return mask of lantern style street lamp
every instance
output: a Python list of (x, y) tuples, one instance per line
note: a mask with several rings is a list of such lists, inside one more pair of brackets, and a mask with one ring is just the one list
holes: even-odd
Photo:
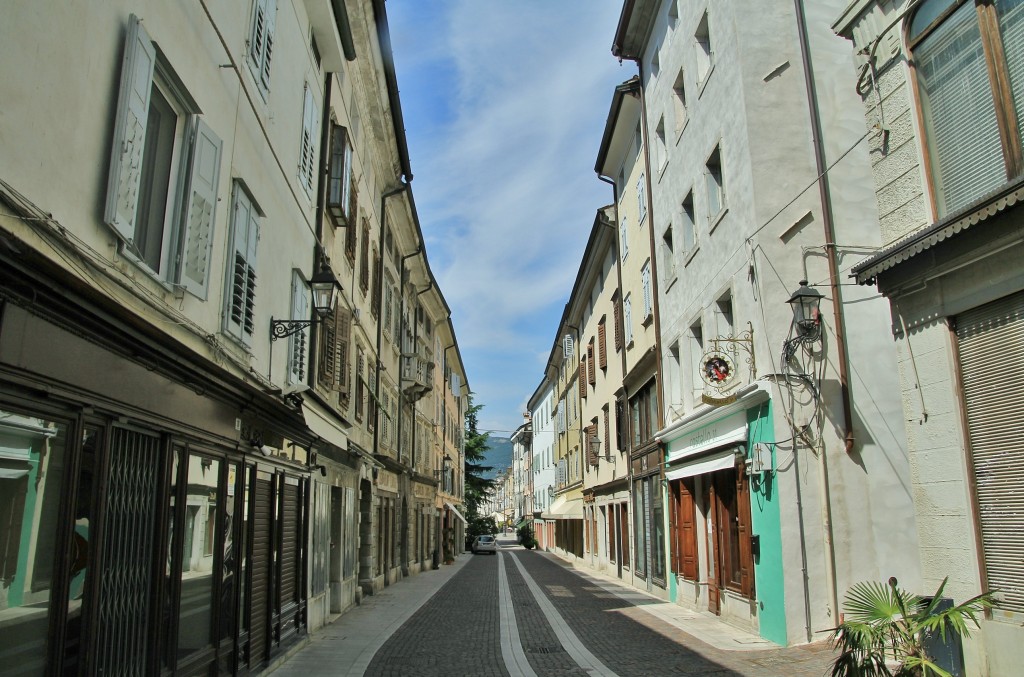
[(817, 330), (820, 323), (820, 313), (819, 309), (820, 301), (823, 297), (821, 293), (809, 286), (807, 280), (801, 280), (799, 288), (793, 293), (787, 303), (791, 304), (793, 315), (793, 321), (802, 335), (811, 334)]
[(290, 336), (305, 328), (320, 323), (322, 319), (333, 311), (337, 303), (338, 293), (341, 289), (340, 284), (328, 265), (324, 262), (317, 273), (310, 279), (309, 284), (312, 293), (314, 310), (317, 316), (315, 319), (304, 320), (276, 320), (271, 317), (271, 341)]

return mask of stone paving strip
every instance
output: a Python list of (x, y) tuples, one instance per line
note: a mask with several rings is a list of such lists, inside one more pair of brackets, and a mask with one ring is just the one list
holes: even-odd
[(500, 552), (496, 554), (498, 559), (499, 607), (501, 649), (502, 655), (506, 668), (513, 677), (537, 677), (537, 673), (532, 668), (524, 651), (517, 625), (516, 616), (506, 574), (505, 559), (505, 554)]

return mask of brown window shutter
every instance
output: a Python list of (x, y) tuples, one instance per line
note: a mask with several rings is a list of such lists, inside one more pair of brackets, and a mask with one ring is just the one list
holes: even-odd
[(372, 274), (373, 280), (371, 306), (371, 310), (374, 317), (379, 317), (381, 306), (381, 299), (380, 256), (375, 245), (373, 255), (373, 270)]
[(613, 319), (614, 323), (614, 346), (616, 351), (621, 350), (623, 346), (622, 323), (622, 315), (621, 298), (615, 298), (613, 302), (614, 311), (614, 315)]
[(606, 334), (606, 325), (603, 320), (598, 326), (598, 365), (601, 370), (607, 369), (607, 357)]
[(743, 463), (738, 463), (736, 471), (736, 503), (739, 543), (739, 565), (741, 594), (749, 599), (753, 599), (754, 588), (753, 561), (751, 545), (751, 524), (749, 482)]
[(357, 229), (358, 225), (357, 213), (357, 182), (354, 173), (352, 173), (350, 185), (351, 199), (348, 222), (346, 227), (345, 244), (345, 253), (350, 262), (354, 264), (357, 244)]
[(580, 363), (578, 378), (579, 394), (580, 398), (586, 398), (587, 394), (587, 363), (585, 355)]
[(598, 454), (592, 442), (597, 433), (597, 427), (595, 423), (586, 427), (585, 437), (587, 448), (588, 461), (591, 466), (598, 466)]
[(597, 368), (596, 366), (594, 342), (592, 338), (588, 344), (587, 352), (588, 372), (588, 378), (589, 382), (592, 386), (596, 385), (596, 374)]
[(603, 412), (603, 430), (604, 434), (603, 443), (604, 451), (606, 456), (610, 455), (611, 447), (609, 412), (608, 405), (605, 405)]
[(346, 309), (339, 309), (335, 311), (336, 320), (337, 364), (337, 374), (336, 389), (343, 394), (349, 393), (350, 383), (349, 352), (351, 321), (351, 312)]
[(680, 550), (681, 540), (679, 532), (678, 517), (680, 498), (679, 496), (681, 480), (676, 480), (669, 483), (669, 511), (668, 509), (669, 520), (670, 567), (673, 573), (680, 573)]
[(333, 389), (337, 375), (337, 324), (336, 315), (333, 311), (323, 318), (320, 327), (319, 352), (317, 380), (318, 385), (326, 389)]
[(679, 506), (677, 519), (679, 534), (679, 545), (681, 572), (684, 577), (690, 580), (697, 580), (698, 572), (697, 539), (693, 478), (685, 478), (679, 482)]
[(364, 218), (362, 224), (362, 241), (360, 247), (360, 259), (359, 263), (360, 267), (360, 287), (365, 295), (369, 287), (369, 222)]

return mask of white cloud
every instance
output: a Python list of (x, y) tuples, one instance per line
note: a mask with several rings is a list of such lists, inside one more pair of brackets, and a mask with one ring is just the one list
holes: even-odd
[(513, 3), (448, 0), (422, 5), (392, 2), (388, 8), (415, 181), (413, 185), (431, 265), (449, 304), (470, 384), (485, 407), (481, 419), (497, 429), (512, 429), (520, 423), (523, 403), (537, 387), (597, 209), (611, 200), (611, 189), (596, 178), (593, 168), (614, 86), (634, 74), (631, 63), (621, 67), (609, 51), (622, 3), (609, 0), (529, 0)]

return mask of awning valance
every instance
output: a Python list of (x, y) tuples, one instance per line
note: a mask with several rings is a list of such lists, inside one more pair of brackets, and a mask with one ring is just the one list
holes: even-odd
[(583, 503), (581, 498), (567, 499), (564, 497), (558, 497), (541, 516), (545, 519), (582, 519), (583, 515)]
[(742, 448), (733, 446), (693, 459), (681, 464), (668, 468), (665, 474), (666, 479), (670, 481), (727, 469), (734, 467), (736, 462), (736, 450)]
[(303, 418), (310, 431), (327, 443), (344, 450), (348, 449), (348, 434), (340, 427), (342, 423), (330, 420), (327, 415), (321, 413), (303, 401), (302, 408)]
[(444, 506), (460, 520), (465, 524), (468, 525), (468, 523), (465, 517), (450, 503), (445, 502)]

